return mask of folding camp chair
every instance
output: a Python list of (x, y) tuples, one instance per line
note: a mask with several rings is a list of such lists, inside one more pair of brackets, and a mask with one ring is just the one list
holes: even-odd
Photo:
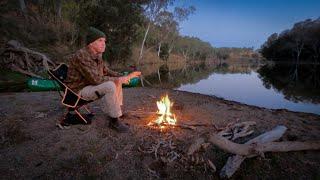
[[(72, 114), (70, 112), (74, 111), (79, 118), (87, 124), (88, 122), (89, 121), (85, 118), (92, 118), (94, 114), (91, 112), (89, 110), (86, 106), (89, 103), (94, 102), (91, 100), (87, 100), (83, 98), (79, 95), (70, 89), (64, 82), (65, 81), (67, 77), (68, 67), (66, 64), (62, 63), (54, 69), (52, 70), (48, 70), (48, 73), (53, 80), (55, 80), (56, 86), (57, 84), (57, 89), (62, 99), (61, 101), (62, 105), (66, 106), (67, 108), (67, 112), (60, 121), (60, 125), (64, 125), (67, 123), (63, 122)], [(87, 117), (84, 117), (79, 111), (83, 106), (88, 113), (89, 113)]]

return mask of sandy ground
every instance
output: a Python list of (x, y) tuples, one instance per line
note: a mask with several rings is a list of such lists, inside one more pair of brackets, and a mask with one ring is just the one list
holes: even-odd
[[(120, 134), (107, 127), (108, 118), (101, 112), (98, 101), (89, 105), (96, 114), (91, 125), (74, 125), (65, 131), (56, 127), (55, 123), (63, 114), (65, 110), (59, 103), (60, 98), (57, 92), (19, 93), (0, 93), (0, 176), (5, 179), (18, 178), (52, 179), (69, 178), (90, 178), (102, 177), (108, 179), (151, 179), (155, 178), (176, 179), (217, 179), (220, 171), (230, 154), (226, 153), (211, 145), (205, 151), (201, 151), (196, 154), (197, 158), (202, 159), (201, 162), (195, 162), (194, 157), (187, 157), (186, 151), (192, 141), (203, 134), (215, 132), (213, 126), (199, 127), (193, 130), (178, 128), (169, 128), (163, 131), (146, 125), (156, 118), (156, 101), (167, 92), (174, 103), (173, 110), (179, 122), (213, 124), (219, 127), (223, 127), (230, 123), (237, 121), (256, 121), (255, 133), (237, 141), (242, 143), (278, 125), (284, 125), (289, 128), (281, 140), (320, 140), (320, 116), (312, 114), (291, 112), (286, 110), (273, 110), (251, 106), (204, 95), (163, 89), (143, 88), (124, 89), (124, 96), (125, 100), (123, 109), (126, 114), (124, 121), (130, 125), (131, 133)], [(319, 151), (306, 151), (304, 152), (276, 153), (267, 153), (265, 158), (257, 158), (247, 159), (233, 177), (235, 179), (320, 179), (320, 158)], [(203, 161), (211, 160), (216, 166), (218, 172), (214, 172)], [(159, 145), (156, 153), (149, 150)]]

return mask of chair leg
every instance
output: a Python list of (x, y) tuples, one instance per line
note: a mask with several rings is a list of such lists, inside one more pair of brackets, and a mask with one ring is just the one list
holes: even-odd
[(87, 124), (88, 123), (85, 118), (81, 115), (77, 109), (74, 110), (79, 117)]
[(66, 116), (70, 113), (69, 109), (62, 117), (59, 122), (61, 123), (59, 124), (63, 124), (66, 118)]
[(86, 105), (82, 106), (84, 107), (86, 111), (90, 114), (93, 114)]

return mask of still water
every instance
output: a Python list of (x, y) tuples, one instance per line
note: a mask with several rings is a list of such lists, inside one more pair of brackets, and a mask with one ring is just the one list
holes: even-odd
[[(252, 105), (274, 109), (287, 109), (293, 111), (306, 112), (320, 114), (320, 92), (317, 86), (313, 87), (314, 83), (320, 81), (318, 74), (306, 75), (307, 70), (302, 68), (304, 74), (300, 76), (301, 78), (297, 80), (291, 79), (289, 67), (287, 71), (284, 67), (278, 69), (282, 76), (278, 76), (277, 71), (277, 67), (267, 68), (263, 68), (253, 65), (232, 65), (224, 64), (222, 65), (209, 67), (205, 64), (197, 67), (190, 67), (182, 69), (178, 69), (170, 70), (170, 66), (161, 69), (155, 73), (151, 74), (146, 78), (158, 86), (167, 87), (179, 90), (215, 96), (230, 100)], [(288, 78), (283, 72), (288, 71)], [(311, 80), (314, 76), (315, 81)], [(302, 79), (304, 78), (308, 78), (308, 80)]]
[(313, 113), (320, 114), (320, 104), (316, 104), (305, 102), (296, 102), (288, 100), (285, 97), (282, 93), (273, 88), (267, 89), (259, 77), (257, 72), (252, 71), (248, 74), (221, 74), (213, 73), (206, 79), (201, 80), (194, 84), (188, 84), (182, 85), (177, 89), (179, 90), (198, 93), (217, 96), (229, 100), (231, 100), (251, 105), (275, 109), (288, 109), (294, 111), (309, 112)]

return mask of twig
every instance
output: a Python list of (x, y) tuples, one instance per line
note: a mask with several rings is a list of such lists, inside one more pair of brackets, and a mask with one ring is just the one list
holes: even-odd
[(197, 138), (193, 144), (192, 143), (187, 152), (187, 155), (192, 155), (192, 154), (200, 149), (202, 144), (205, 143), (205, 139), (203, 138)]

